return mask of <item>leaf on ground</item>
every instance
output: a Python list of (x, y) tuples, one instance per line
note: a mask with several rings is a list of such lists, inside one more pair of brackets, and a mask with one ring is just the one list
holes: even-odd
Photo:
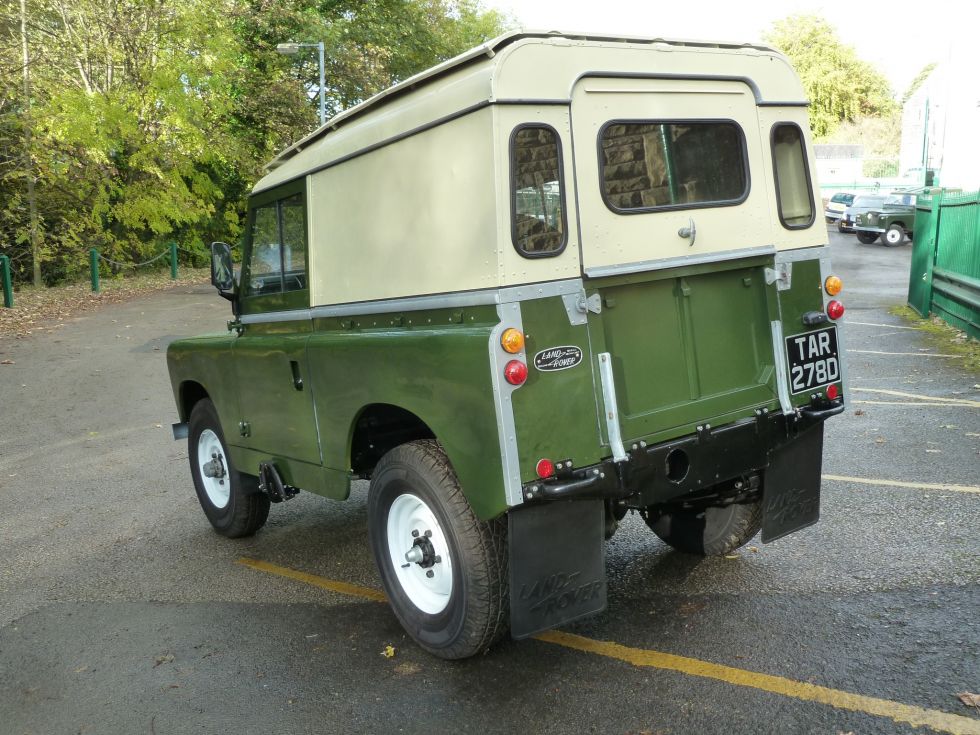
[(876, 439), (874, 440), (876, 444), (882, 444), (886, 443), (887, 440), (883, 437), (878, 437), (874, 438)]
[(154, 665), (154, 668), (163, 664), (172, 662), (174, 660), (174, 656), (171, 654), (164, 654), (156, 657)]
[(5, 360), (0, 361), (0, 365), (11, 365), (16, 363), (12, 360), (8, 359), (3, 359)]
[(968, 692), (961, 692), (956, 695), (964, 705), (980, 709), (980, 694), (976, 694)]
[(725, 557), (723, 558), (730, 559), (737, 559), (740, 557), (736, 554), (728, 554), (730, 555), (725, 555)]
[(396, 654), (396, 649), (390, 645), (386, 645), (380, 655), (386, 658), (393, 658)]
[(860, 416), (865, 415), (865, 411), (861, 409), (858, 409), (854, 411), (854, 415), (856, 416)]

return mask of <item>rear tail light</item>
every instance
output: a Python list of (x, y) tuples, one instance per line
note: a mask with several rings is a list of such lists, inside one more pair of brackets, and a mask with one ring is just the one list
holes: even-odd
[(523, 384), (526, 380), (528, 375), (528, 368), (524, 363), (518, 360), (512, 360), (504, 367), (504, 376), (508, 383), (512, 385), (519, 386)]
[(536, 472), (539, 478), (544, 479), (551, 477), (555, 474), (555, 468), (554, 464), (550, 459), (542, 458), (536, 463)]
[(828, 302), (826, 310), (827, 315), (833, 320), (837, 320), (844, 315), (845, 309), (842, 303), (836, 300), (832, 300)]
[(832, 275), (827, 277), (824, 283), (824, 287), (827, 294), (831, 296), (836, 296), (842, 289), (842, 282), (840, 278), (834, 275)]
[(838, 397), (839, 393), (838, 387), (835, 385), (830, 385), (826, 391), (826, 395), (829, 400), (834, 400)]

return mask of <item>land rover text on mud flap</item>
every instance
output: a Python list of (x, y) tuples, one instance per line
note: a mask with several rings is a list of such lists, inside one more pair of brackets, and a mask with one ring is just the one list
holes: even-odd
[(371, 479), (366, 511), (371, 548), (394, 613), (418, 644), (439, 657), (460, 658), (482, 651), (508, 631), (518, 638), (600, 611), (606, 606), (604, 543), (627, 512), (637, 510), (654, 533), (675, 549), (694, 554), (727, 554), (761, 531), (764, 543), (811, 524), (818, 519), (823, 421), (844, 410), (840, 282), (830, 271), (825, 226), (816, 220), (814, 169), (802, 86), (783, 56), (767, 47), (522, 32), (506, 35), (395, 86), (337, 116), (276, 158), (250, 198), (240, 281), (234, 282), (228, 245), (212, 245), (212, 279), (235, 310), (227, 333), (175, 341), (168, 350), (169, 369), (198, 498), (214, 529), (230, 538), (255, 533), (266, 520), (270, 501), (289, 499), (299, 488), (334, 499), (347, 498), (352, 478)]

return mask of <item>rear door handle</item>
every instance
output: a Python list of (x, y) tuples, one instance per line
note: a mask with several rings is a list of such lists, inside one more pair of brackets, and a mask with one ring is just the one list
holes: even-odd
[(689, 218), (689, 226), (685, 227), (681, 227), (678, 231), (678, 236), (684, 238), (689, 238), (690, 240), (689, 246), (693, 246), (695, 244), (696, 236), (696, 226), (693, 218)]
[(303, 380), (300, 371), (298, 361), (290, 361), (290, 364), (294, 389), (298, 391), (303, 390)]

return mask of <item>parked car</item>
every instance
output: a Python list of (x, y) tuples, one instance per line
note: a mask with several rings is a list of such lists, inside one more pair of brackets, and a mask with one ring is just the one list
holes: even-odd
[(231, 538), (254, 534), (265, 522), (271, 505), (305, 491), (344, 501), (354, 479), (370, 480), (365, 513), (369, 542), (387, 598), (407, 633), (436, 657), (461, 658), (482, 652), (508, 631), (517, 639), (604, 610), (607, 601), (604, 545), (626, 513), (635, 510), (662, 541), (692, 555), (725, 555), (760, 533), (765, 544), (818, 520), (824, 421), (844, 410), (843, 366), (838, 343), (841, 280), (831, 274), (826, 228), (818, 220), (813, 158), (804, 89), (784, 55), (760, 46), (515, 31), (405, 81), (338, 115), (276, 158), (249, 197), (240, 283), (233, 282), (230, 246), (212, 244), (212, 282), (233, 307), (227, 333), (175, 340), (166, 355), (179, 418), (173, 436), (187, 439), (191, 477), (204, 514), (217, 532)]
[(827, 223), (833, 224), (839, 222), (847, 206), (852, 204), (856, 195), (849, 192), (838, 192), (831, 197), (825, 209), (825, 219)]
[(862, 213), (857, 216), (854, 226), (858, 240), (865, 244), (871, 244), (880, 238), (883, 245), (894, 246), (901, 244), (906, 237), (912, 238), (914, 230), (916, 195), (909, 193), (895, 193), (888, 196), (880, 209), (873, 209)]
[(838, 231), (843, 232), (854, 232), (853, 228), (857, 215), (863, 212), (883, 207), (887, 195), (869, 194), (861, 194), (856, 196), (851, 205), (846, 207), (842, 216), (838, 223)]

